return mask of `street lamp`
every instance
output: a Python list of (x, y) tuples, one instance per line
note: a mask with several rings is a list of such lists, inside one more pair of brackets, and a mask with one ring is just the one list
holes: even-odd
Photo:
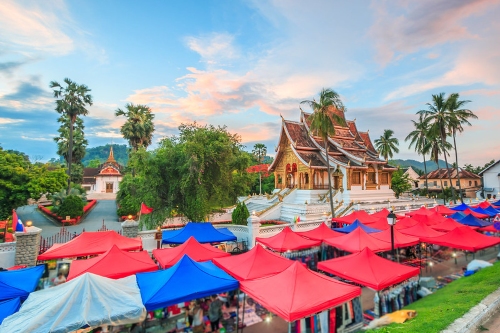
[(457, 265), (457, 253), (455, 252), (453, 252), (452, 255), (454, 259), (455, 265)]
[(387, 217), (388, 224), (390, 225), (391, 231), (391, 246), (392, 252), (391, 250), (392, 256), (392, 260), (395, 261), (395, 257), (394, 238), (394, 226), (396, 222), (396, 214), (394, 214), (392, 210), (391, 210), (390, 214)]

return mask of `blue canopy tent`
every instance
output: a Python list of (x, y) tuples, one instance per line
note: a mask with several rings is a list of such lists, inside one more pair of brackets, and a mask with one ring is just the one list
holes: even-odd
[(369, 227), (363, 224), (363, 223), (356, 219), (353, 223), (345, 227), (339, 228), (334, 228), (335, 231), (343, 233), (349, 233), (353, 231), (358, 227), (364, 230), (365, 232), (370, 233), (380, 232), (381, 230)]
[(467, 209), (471, 209), (471, 207), (463, 203), (461, 203), (461, 204), (455, 207), (451, 207), (450, 209), (452, 210), (459, 211), (463, 211)]
[[(498, 213), (499, 212), (494, 209), (491, 209), (495, 211), (495, 212), (490, 211), (482, 208), (480, 207), (476, 208), (471, 208), (471, 210), (480, 214), (484, 214), (490, 216), (488, 217), (493, 217), (497, 215)], [(490, 206), (489, 208), (491, 208)]]
[(455, 213), (448, 217), (451, 218), (457, 221), (465, 217), (467, 215), (465, 214), (457, 211), (456, 213)]
[(168, 231), (164, 231), (162, 235), (162, 244), (182, 244), (187, 241), (190, 237), (194, 237), (199, 243), (213, 243), (229, 241), (236, 241), (237, 237), (232, 234), (229, 230), (222, 232), (214, 228), (211, 223), (196, 223), (190, 222), (183, 228), (178, 230)]
[(45, 267), (44, 265), (41, 265), (18, 270), (8, 271), (0, 271), (0, 301), (6, 300), (18, 297), (24, 300), (29, 296), (29, 294), (35, 290), (44, 271)]
[(20, 299), (19, 297), (8, 300), (0, 302), (0, 325), (4, 319), (18, 311), (20, 307)]
[(490, 203), (493, 205), (496, 206), (500, 206), (500, 200), (499, 200), (495, 202)]
[(465, 225), (476, 227), (485, 227), (491, 225), (492, 223), (477, 218), (470, 214), (469, 214), (464, 217), (460, 219), (457, 220), (457, 223), (458, 222)]
[(136, 274), (139, 287), (143, 303), (148, 311), (163, 308), (172, 305), (236, 289), (239, 287), (239, 282), (233, 278), (221, 269), (214, 265), (211, 261), (198, 263), (185, 254), (179, 262), (170, 268), (154, 272)]
[(498, 210), (490, 206), (491, 207), (483, 208), (483, 212), (484, 211), (488, 213), (493, 215), (489, 215), (493, 217), (494, 216), (497, 214), (500, 214), (500, 210)]

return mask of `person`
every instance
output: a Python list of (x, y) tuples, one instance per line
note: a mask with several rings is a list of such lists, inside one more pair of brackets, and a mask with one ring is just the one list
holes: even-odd
[(203, 310), (200, 305), (200, 301), (196, 301), (196, 302), (193, 309), (193, 316), (191, 325), (193, 330), (193, 333), (201, 333), (205, 331), (204, 328), (204, 321)]
[(219, 332), (219, 322), (221, 318), (222, 314), (222, 302), (217, 297), (217, 295), (214, 295), (210, 298), (212, 298), (212, 302), (210, 304), (208, 311), (208, 316), (210, 321), (211, 327), (211, 332)]
[(191, 301), (189, 305), (185, 310), (186, 310), (187, 321), (191, 327), (193, 325), (193, 321), (194, 311), (196, 303), (195, 301)]
[(66, 282), (66, 278), (63, 273), (59, 273), (57, 277), (53, 279), (54, 286), (56, 286)]

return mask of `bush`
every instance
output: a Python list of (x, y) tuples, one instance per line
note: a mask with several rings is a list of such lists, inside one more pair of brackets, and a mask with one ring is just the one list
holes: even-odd
[(247, 224), (247, 220), (250, 215), (245, 203), (243, 202), (239, 202), (233, 211), (232, 216), (232, 223), (235, 224), (241, 225), (245, 225)]
[(58, 215), (64, 219), (65, 219), (66, 216), (70, 216), (71, 218), (75, 218), (83, 215), (83, 207), (85, 206), (85, 202), (78, 196), (74, 195), (70, 195), (65, 198), (65, 199), (60, 206), (59, 210), (58, 211)]

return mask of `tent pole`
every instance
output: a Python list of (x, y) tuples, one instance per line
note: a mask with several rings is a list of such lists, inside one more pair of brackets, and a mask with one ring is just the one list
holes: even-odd
[(291, 333), (291, 322), (288, 322), (288, 333)]
[(237, 292), (237, 296), (236, 294), (237, 302), (236, 309), (237, 307), (236, 316), (236, 333), (238, 333), (239, 321), (239, 300), (240, 290), (238, 287)]
[(242, 327), (241, 332), (243, 332), (244, 328), (244, 322), (245, 312), (246, 298), (246, 294), (245, 292), (243, 301), (242, 318)]

